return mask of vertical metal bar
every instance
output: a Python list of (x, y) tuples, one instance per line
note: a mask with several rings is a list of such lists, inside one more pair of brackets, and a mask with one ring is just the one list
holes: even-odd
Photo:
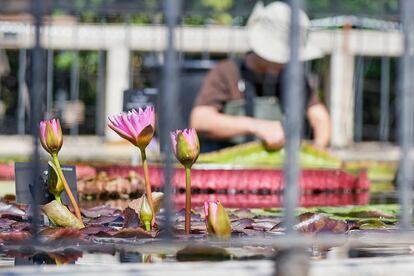
[[(95, 121), (95, 131), (98, 136), (104, 137), (105, 133), (106, 120), (105, 111), (105, 107), (106, 95), (105, 91), (106, 65), (106, 53), (104, 49), (100, 49), (98, 52), (97, 68), (96, 89), (96, 97), (95, 102), (96, 100)], [(101, 22), (102, 25), (106, 24), (106, 18), (102, 15)]]
[[(79, 98), (79, 51), (77, 50), (73, 50), (72, 55), (72, 60), (70, 76), (70, 100), (73, 101), (77, 101)], [(70, 129), (70, 134), (73, 135), (78, 135), (78, 126), (77, 121)]]
[(96, 95), (96, 113), (95, 115), (96, 119), (95, 128), (96, 134), (100, 136), (104, 136), (105, 132), (105, 89), (105, 53), (103, 50), (99, 50), (98, 55), (97, 68), (97, 72)]
[[(78, 50), (73, 50), (72, 55), (72, 60), (70, 78), (70, 100), (73, 101), (77, 101), (79, 98), (79, 54)], [(78, 125), (79, 124), (75, 123), (74, 124), (70, 129), (70, 134), (73, 135), (78, 135)]]
[[(126, 28), (125, 43), (127, 45), (128, 49), (131, 49), (131, 39), (132, 31), (131, 18), (129, 14), (128, 14), (126, 19), (127, 23), (125, 27)], [(129, 88), (133, 88), (134, 74), (133, 65), (134, 67), (133, 60), (133, 53), (132, 51), (129, 61)]]
[(19, 52), (19, 57), (18, 80), (18, 113), (17, 115), (18, 119), (17, 126), (18, 134), (22, 134), (21, 135), (25, 134), (25, 127), (26, 129), (25, 122), (26, 92), (27, 92), (26, 75), (26, 69), (27, 61), (26, 56), (27, 52), (26, 49), (20, 49)]
[(177, 21), (176, 26), (179, 30), (177, 36), (178, 34), (178, 37), (177, 41), (179, 41), (178, 46), (179, 49), (178, 54), (178, 60), (180, 64), (182, 64), (185, 58), (185, 54), (183, 50), (183, 46), (184, 36), (183, 27), (184, 23), (181, 19), (178, 23), (179, 18), (177, 18)]
[(290, 22), (289, 43), (290, 55), (285, 82), (285, 86), (283, 91), (286, 101), (286, 118), (284, 129), (285, 131), (286, 143), (285, 147), (287, 155), (284, 167), (284, 180), (285, 186), (283, 203), (285, 211), (286, 230), (288, 234), (293, 234), (296, 221), (295, 210), (298, 204), (299, 192), (298, 182), (300, 170), (298, 162), (299, 160), (299, 149), (300, 145), (303, 111), (303, 98), (301, 97), (303, 93), (303, 78), (299, 77), (303, 75), (303, 69), (299, 61), (300, 30), (299, 19), (299, 12), (303, 2), (300, 0), (289, 0), (291, 8)]
[(364, 78), (364, 57), (362, 56), (358, 56), (357, 59), (356, 73), (355, 86), (355, 137), (355, 141), (359, 142), (362, 140), (363, 132), (363, 100)]
[[(73, 101), (78, 101), (79, 99), (79, 51), (77, 48), (72, 50), (72, 60), (70, 76), (70, 100)], [(70, 129), (70, 134), (73, 135), (78, 135), (79, 129), (78, 122), (75, 122), (73, 126)], [(76, 27), (75, 25), (74, 30), (75, 44), (77, 40), (77, 26), (78, 22), (76, 22)]]
[(389, 140), (389, 104), (390, 82), (390, 57), (381, 57), (381, 75), (380, 98), (380, 124), (379, 135), (380, 141), (384, 142)]
[(161, 108), (158, 108), (158, 112), (160, 117), (160, 123), (161, 145), (163, 146), (165, 157), (164, 182), (164, 191), (165, 195), (164, 200), (166, 224), (165, 231), (167, 240), (172, 238), (172, 230), (171, 221), (174, 208), (173, 209), (172, 196), (173, 196), (171, 183), (172, 169), (172, 152), (170, 142), (170, 131), (174, 129), (177, 125), (177, 118), (175, 109), (178, 104), (178, 100), (177, 98), (179, 86), (179, 72), (177, 58), (177, 53), (174, 45), (175, 37), (175, 32), (178, 20), (179, 13), (181, 10), (181, 0), (164, 0), (164, 11), (167, 27), (167, 48), (165, 52), (165, 63), (163, 68), (163, 72), (161, 96)]
[(412, 163), (410, 152), (412, 148), (413, 138), (413, 120), (411, 110), (413, 106), (412, 67), (412, 49), (413, 45), (412, 30), (412, 17), (413, 5), (412, 1), (400, 0), (400, 13), (403, 31), (403, 53), (400, 64), (399, 81), (400, 85), (399, 94), (399, 109), (400, 114), (399, 125), (399, 141), (401, 149), (401, 153), (400, 168), (398, 180), (398, 189), (399, 201), (401, 205), (400, 214), (400, 223), (401, 229), (407, 231), (411, 229), (412, 223), (412, 182), (413, 178)]
[(41, 47), (40, 40), (42, 20), (42, 0), (32, 0), (32, 12), (34, 17), (35, 31), (35, 44), (32, 51), (31, 70), (31, 89), (30, 93), (31, 97), (31, 114), (30, 118), (31, 120), (30, 124), (32, 137), (33, 149), (32, 160), (33, 164), (32, 173), (32, 179), (34, 182), (32, 209), (32, 221), (31, 228), (34, 241), (37, 241), (38, 236), (39, 216), (40, 213), (38, 204), (39, 200), (40, 183), (39, 172), (40, 167), (39, 160), (39, 124), (41, 117), (42, 108), (43, 90), (42, 80), (43, 78), (43, 51)]
[(204, 60), (209, 60), (210, 58), (209, 48), (210, 46), (210, 29), (209, 25), (204, 25), (203, 28), (203, 38), (202, 38), (205, 46), (203, 49), (202, 56), (200, 57)]
[(53, 84), (54, 66), (53, 68), (54, 53), (53, 49), (48, 49), (47, 54), (47, 78), (46, 95), (46, 108), (47, 114), (50, 118), (52, 116), (52, 112), (53, 92)]

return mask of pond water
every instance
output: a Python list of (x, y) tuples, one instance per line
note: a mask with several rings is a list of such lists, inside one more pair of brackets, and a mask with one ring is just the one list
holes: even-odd
[[(33, 253), (6, 253), (0, 254), (0, 273), (2, 268), (36, 265), (67, 265), (74, 264), (82, 266), (110, 266), (127, 263), (154, 263), (200, 261), (218, 261), (235, 260), (244, 261), (264, 259), (272, 260), (277, 249), (264, 246), (246, 246), (234, 247), (228, 246), (223, 248), (207, 246), (180, 248), (175, 245), (162, 245), (162, 249), (159, 247), (150, 247), (146, 250), (142, 249), (143, 253), (137, 252), (139, 249), (132, 250), (126, 246), (123, 250), (121, 245), (116, 249), (100, 252), (96, 250), (89, 251), (85, 250), (48, 251)], [(349, 249), (347, 244), (342, 244), (329, 247), (313, 246), (306, 249), (310, 260), (380, 257), (410, 255), (414, 255), (414, 249), (412, 245), (399, 243), (389, 244), (378, 243), (377, 245), (372, 244), (364, 246), (359, 246)], [(150, 252), (159, 250), (157, 253)]]
[[(216, 248), (204, 248), (192, 249), (179, 253), (185, 245), (158, 245), (150, 244), (146, 247), (135, 248), (134, 244), (137, 240), (133, 241), (120, 238), (105, 238), (95, 238), (96, 247), (91, 250), (76, 246), (62, 247), (55, 249), (49, 248), (38, 250), (22, 250), (23, 248), (11, 251), (0, 245), (0, 267), (4, 267), (28, 265), (56, 265), (65, 264), (88, 265), (111, 265), (125, 263), (146, 263), (169, 262), (196, 260), (246, 260), (269, 259), (274, 256), (275, 249), (269, 246), (262, 245), (258, 246), (228, 246)], [(269, 224), (273, 225), (278, 222), (266, 220), (269, 213), (270, 208), (282, 207), (283, 197), (281, 193), (271, 194), (260, 194), (194, 193), (192, 197), (192, 204), (194, 208), (200, 209), (206, 200), (219, 200), (226, 208), (240, 210), (238, 214), (246, 215), (244, 210), (254, 209), (254, 215), (259, 219), (247, 228), (241, 232), (248, 236), (257, 234), (251, 233), (258, 229), (269, 230)], [(340, 206), (357, 205), (368, 206), (372, 204), (393, 204), (398, 201), (395, 192), (372, 193), (366, 192), (352, 193), (322, 192), (301, 195), (299, 201), (301, 207), (307, 207), (306, 211), (315, 212), (314, 206), (325, 207), (321, 212), (329, 212), (331, 207), (338, 208), (335, 214), (343, 212)], [(349, 252), (346, 245), (342, 244), (329, 247), (320, 247), (314, 246), (307, 249), (310, 257), (315, 260), (329, 258), (352, 258), (402, 255), (413, 254), (413, 247), (409, 244), (379, 244), (354, 247)], [(81, 200), (80, 204), (82, 208), (90, 208), (102, 205), (109, 205), (118, 209), (125, 209), (131, 200), (130, 198)], [(185, 194), (179, 193), (172, 197), (177, 211), (184, 207)], [(352, 226), (347, 226), (347, 230), (338, 234), (358, 235), (366, 230), (352, 230)], [(203, 224), (203, 217), (197, 216), (194, 225), (197, 232)], [(384, 230), (380, 224), (380, 230), (391, 231), (396, 227), (389, 223)], [(108, 223), (114, 225), (123, 226), (118, 221)], [(281, 235), (280, 231), (269, 235)], [(367, 223), (373, 226), (377, 221)], [(205, 236), (196, 239), (205, 240)], [(179, 235), (178, 241), (183, 237)], [(252, 218), (248, 214), (246, 218)], [(336, 225), (332, 229), (338, 229)], [(246, 219), (240, 216), (241, 220)]]
[[(356, 193), (339, 193), (329, 192), (302, 194), (299, 198), (299, 205), (302, 207), (327, 206), (367, 205), (370, 204), (394, 204), (398, 202), (398, 197), (396, 193), (392, 191), (388, 192), (383, 192), (371, 193), (367, 191)], [(275, 194), (219, 194), (213, 193), (209, 194), (203, 193), (192, 193), (192, 207), (202, 206), (205, 201), (213, 201), (218, 200), (227, 208), (275, 208), (283, 206), (283, 194), (279, 193)], [(81, 206), (88, 208), (100, 205), (107, 204), (114, 207), (123, 209), (129, 205), (130, 198), (106, 198), (96, 199), (81, 200)], [(185, 200), (185, 193), (178, 193), (173, 196), (173, 203), (177, 210), (184, 208)]]

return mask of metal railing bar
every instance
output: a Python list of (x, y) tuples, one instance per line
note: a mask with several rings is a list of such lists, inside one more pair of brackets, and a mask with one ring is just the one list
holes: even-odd
[(380, 131), (379, 135), (380, 141), (385, 142), (389, 140), (389, 117), (390, 85), (390, 57), (381, 57), (381, 66), (380, 99)]
[(285, 188), (284, 193), (284, 202), (283, 204), (285, 212), (286, 227), (287, 233), (291, 234), (295, 232), (294, 227), (296, 220), (295, 210), (298, 205), (299, 189), (298, 184), (300, 168), (299, 167), (299, 150), (301, 138), (302, 121), (303, 113), (302, 109), (303, 105), (303, 78), (301, 78), (303, 70), (299, 61), (300, 30), (299, 21), (299, 11), (302, 5), (302, 0), (290, 0), (291, 11), (289, 37), (290, 58), (288, 65), (285, 85), (283, 92), (286, 100), (286, 115), (284, 128), (286, 140), (285, 148), (286, 150), (286, 159), (284, 167)]
[(54, 50), (52, 49), (48, 49), (47, 52), (47, 68), (46, 89), (46, 106), (47, 116), (50, 117), (52, 116), (53, 92), (53, 85), (54, 65)]
[(364, 57), (362, 56), (358, 56), (357, 59), (355, 73), (356, 71), (355, 86), (355, 141), (358, 142), (362, 141), (363, 131), (363, 106), (364, 84)]
[(171, 199), (173, 195), (172, 182), (171, 184), (173, 166), (172, 151), (170, 143), (170, 133), (177, 125), (178, 119), (176, 109), (178, 105), (179, 77), (179, 72), (177, 52), (175, 48), (175, 29), (178, 23), (178, 19), (181, 8), (181, 1), (177, 0), (164, 0), (164, 12), (167, 28), (167, 48), (165, 52), (162, 78), (161, 103), (158, 112), (160, 119), (160, 143), (164, 152), (164, 158), (165, 162), (164, 171), (164, 198), (165, 218), (166, 224), (164, 230), (166, 240), (171, 240), (173, 236), (172, 218), (173, 216), (173, 203)]
[(403, 54), (401, 58), (399, 75), (400, 79), (399, 100), (398, 109), (400, 113), (399, 126), (399, 142), (401, 149), (400, 169), (398, 177), (398, 189), (399, 201), (401, 205), (400, 214), (400, 222), (401, 230), (406, 231), (410, 230), (412, 226), (412, 211), (413, 205), (411, 196), (413, 175), (412, 166), (412, 159), (410, 154), (413, 144), (413, 120), (412, 116), (413, 102), (413, 90), (412, 81), (413, 63), (412, 59), (413, 39), (412, 34), (413, 28), (413, 21), (412, 17), (413, 5), (412, 1), (401, 0), (400, 4), (401, 20), (403, 28), (403, 43), (404, 47)]
[(96, 117), (95, 131), (98, 136), (104, 136), (105, 130), (105, 92), (105, 50), (99, 50), (98, 52), (97, 69), (96, 92), (96, 113), (95, 117)]
[(19, 49), (19, 53), (18, 84), (18, 108), (17, 113), (18, 123), (17, 128), (18, 134), (25, 135), (26, 124), (25, 122), (26, 118), (25, 114), (27, 101), (26, 102), (27, 96), (26, 71), (27, 63), (27, 49)]
[(31, 62), (31, 89), (30, 94), (31, 108), (30, 125), (33, 143), (32, 166), (33, 193), (32, 212), (32, 222), (31, 226), (33, 241), (38, 242), (38, 234), (40, 210), (39, 211), (40, 188), (41, 184), (39, 175), (40, 167), (39, 140), (39, 124), (42, 112), (43, 94), (43, 79), (42, 81), (43, 73), (43, 52), (40, 40), (41, 35), (40, 33), (42, 22), (42, 0), (32, 0), (32, 14), (34, 15), (35, 29), (35, 45), (32, 51)]
[[(76, 48), (72, 50), (72, 60), (70, 72), (70, 100), (73, 101), (78, 101), (79, 99), (79, 50), (80, 49)], [(78, 135), (79, 133), (79, 127), (78, 122), (74, 122), (70, 129), (70, 134), (73, 135)], [(75, 39), (75, 45), (77, 44), (78, 38), (78, 22), (76, 22), (76, 26), (73, 30)]]

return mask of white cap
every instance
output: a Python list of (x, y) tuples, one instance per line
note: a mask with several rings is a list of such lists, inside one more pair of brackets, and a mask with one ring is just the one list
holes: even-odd
[[(273, 2), (265, 7), (262, 2), (258, 2), (249, 18), (247, 24), (248, 42), (251, 50), (264, 59), (272, 62), (283, 63), (287, 63), (289, 59), (289, 39), (290, 17), (290, 6), (283, 2)], [(301, 10), (299, 12), (300, 38), (300, 61), (308, 60), (318, 58), (323, 56), (323, 52), (318, 48), (308, 43), (308, 30), (310, 23), (308, 16)]]

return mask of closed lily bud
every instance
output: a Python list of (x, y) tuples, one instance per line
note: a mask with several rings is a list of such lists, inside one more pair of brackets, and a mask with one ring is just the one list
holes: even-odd
[(128, 112), (127, 114), (123, 113), (109, 117), (109, 121), (108, 126), (123, 138), (129, 141), (134, 145), (143, 150), (147, 147), (153, 137), (155, 129), (155, 114), (154, 107), (148, 106), (144, 110), (140, 108), (138, 111), (134, 109)]
[(56, 167), (53, 163), (49, 161), (48, 164), (49, 166), (47, 183), (48, 185), (48, 192), (55, 196), (55, 199), (60, 203), (61, 203), (60, 196), (64, 189), (64, 185), (63, 182), (59, 176), (59, 175), (58, 171)]
[(231, 225), (229, 217), (221, 203), (218, 201), (212, 201), (208, 202), (204, 202), (205, 219), (207, 230), (209, 234), (216, 237), (220, 239), (226, 239), (230, 238), (231, 232)]
[(197, 134), (195, 128), (189, 128), (191, 129), (177, 130), (169, 135), (171, 135), (172, 145), (174, 154), (178, 161), (186, 167), (191, 167), (196, 161), (199, 155), (200, 151), (200, 146)]
[(42, 145), (44, 149), (52, 155), (57, 155), (63, 144), (63, 139), (62, 130), (60, 124), (59, 119), (55, 118), (54, 119), (41, 121), (40, 124), (40, 140)]
[(153, 213), (150, 206), (148, 201), (145, 195), (143, 197), (140, 213), (140, 219), (144, 225), (146, 231), (150, 231), (151, 229), (151, 224), (153, 217)]

